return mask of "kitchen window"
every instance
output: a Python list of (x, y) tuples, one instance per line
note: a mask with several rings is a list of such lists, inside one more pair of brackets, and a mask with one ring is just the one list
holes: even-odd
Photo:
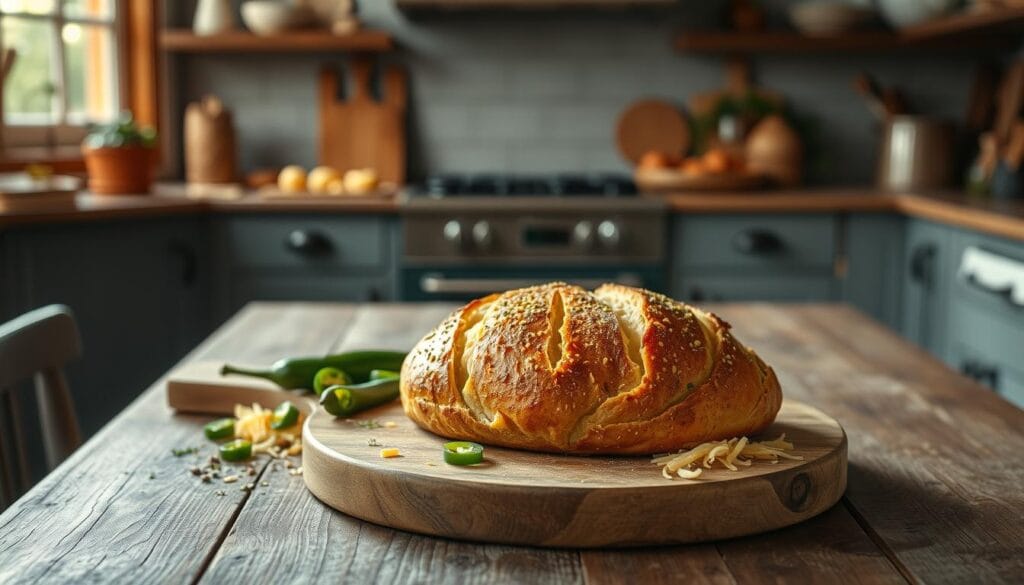
[(82, 141), (88, 124), (112, 121), (125, 104), (124, 75), (120, 57), (122, 41), (118, 22), (121, 2), (117, 0), (0, 0), (0, 45), (15, 52), (13, 64), (3, 83), (3, 141), (5, 147), (74, 145)]

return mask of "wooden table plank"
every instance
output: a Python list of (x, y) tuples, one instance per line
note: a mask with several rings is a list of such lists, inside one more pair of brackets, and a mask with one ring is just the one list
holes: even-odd
[[(269, 484), (258, 486), (251, 501), (242, 509), (233, 528), (204, 577), (204, 582), (258, 582), (272, 575), (297, 582), (407, 583), (421, 582), (461, 584), (518, 582), (539, 583), (582, 583), (577, 553), (465, 543), (421, 536), (387, 529), (342, 514), (318, 502), (299, 481), (290, 481), (287, 472), (267, 471), (261, 479)], [(428, 331), (450, 313), (453, 307), (447, 304), (428, 305), (376, 305), (360, 307), (347, 334), (333, 349), (339, 351), (374, 348), (408, 350)], [(379, 441), (386, 442), (387, 429), (378, 429)]]
[[(163, 384), (160, 380), (56, 470), (0, 516), (0, 582), (187, 582), (199, 574), (241, 505), (247, 496), (235, 488), (219, 498), (213, 493), (223, 485), (201, 483), (186, 470), (196, 457), (173, 457), (171, 448), (203, 444), (201, 425), (206, 418), (174, 415), (166, 406)], [(353, 309), (335, 305), (292, 305), (283, 310), (255, 305), (242, 312), (185, 360), (218, 359), (265, 361), (297, 352), (323, 353), (343, 333)]]
[(828, 306), (778, 307), (762, 305), (725, 307), (722, 312), (734, 325), (738, 336), (757, 350), (778, 371), (785, 393), (815, 405), (840, 420), (849, 436), (849, 505), (902, 571), (919, 581), (1018, 582), (1024, 573), (1024, 491), (1020, 487), (1024, 474), (1024, 412), (948, 368), (878, 324), (851, 309)]

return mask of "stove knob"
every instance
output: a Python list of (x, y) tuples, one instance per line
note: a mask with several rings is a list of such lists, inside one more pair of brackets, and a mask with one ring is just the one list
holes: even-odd
[(572, 237), (573, 242), (579, 249), (588, 250), (592, 248), (595, 240), (593, 222), (583, 220), (577, 223), (573, 228)]
[(622, 239), (622, 234), (621, 229), (616, 222), (609, 220), (604, 220), (599, 223), (597, 227), (597, 236), (598, 240), (603, 247), (608, 250), (616, 250), (620, 247)]
[(461, 223), (457, 220), (450, 220), (443, 226), (443, 234), (444, 240), (450, 244), (454, 249), (461, 250), (465, 245), (465, 241), (464, 232)]
[(478, 250), (484, 251), (489, 249), (493, 246), (494, 240), (493, 232), (489, 222), (482, 220), (475, 223), (472, 228), (472, 238)]

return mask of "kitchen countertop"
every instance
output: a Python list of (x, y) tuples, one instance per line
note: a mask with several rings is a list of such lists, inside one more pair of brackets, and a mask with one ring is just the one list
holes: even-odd
[[(977, 199), (954, 193), (924, 194), (888, 194), (861, 188), (734, 193), (676, 194), (663, 196), (670, 210), (677, 213), (788, 213), (895, 212), (1008, 238), (1024, 241), (1024, 201), (1000, 201)], [(396, 198), (327, 198), (265, 199), (252, 195), (233, 200), (186, 198), (182, 185), (159, 185), (151, 196), (100, 196), (83, 193), (78, 196), (74, 207), (54, 208), (28, 212), (0, 212), (0, 226), (115, 219), (206, 212), (234, 213), (251, 212), (284, 213), (397, 213), (403, 204)]]
[[(328, 581), (402, 583), (434, 581), (447, 583), (548, 582), (589, 584), (682, 581), (725, 583), (760, 582), (1016, 582), (1024, 572), (1020, 543), (1024, 537), (1024, 468), (1019, 464), (1024, 447), (1024, 412), (947, 367), (856, 311), (835, 305), (736, 304), (711, 307), (733, 323), (735, 333), (776, 369), (786, 396), (802, 400), (839, 419), (849, 438), (848, 490), (837, 506), (807, 522), (769, 533), (703, 545), (599, 551), (525, 548), (452, 541), (411, 534), (373, 525), (331, 510), (307, 492), (301, 478), (263, 460), (255, 461), (257, 475), (233, 484), (203, 484), (187, 470), (213, 452), (202, 434), (202, 424), (211, 418), (169, 412), (161, 380), (0, 517), (0, 582), (283, 582)], [(442, 304), (259, 304), (249, 305), (185, 359), (268, 363), (285, 353), (299, 355), (365, 347), (408, 348), (452, 308)], [(200, 455), (173, 456), (170, 449), (201, 445)], [(248, 480), (255, 486), (249, 493), (238, 487)]]

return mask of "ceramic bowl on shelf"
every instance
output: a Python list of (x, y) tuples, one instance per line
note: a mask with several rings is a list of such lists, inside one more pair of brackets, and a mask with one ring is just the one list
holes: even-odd
[(962, 0), (878, 0), (878, 8), (887, 23), (896, 28), (901, 28), (915, 25), (945, 15), (962, 4)]
[(794, 5), (789, 9), (789, 16), (792, 23), (802, 34), (810, 36), (825, 36), (836, 35), (862, 27), (872, 21), (875, 16), (875, 11), (870, 8), (853, 5), (839, 0), (812, 0)]
[(303, 5), (296, 5), (283, 0), (248, 0), (242, 4), (241, 11), (242, 19), (248, 29), (258, 35), (272, 35), (281, 34), (293, 29), (309, 26), (315, 20), (315, 14), (307, 7)]

